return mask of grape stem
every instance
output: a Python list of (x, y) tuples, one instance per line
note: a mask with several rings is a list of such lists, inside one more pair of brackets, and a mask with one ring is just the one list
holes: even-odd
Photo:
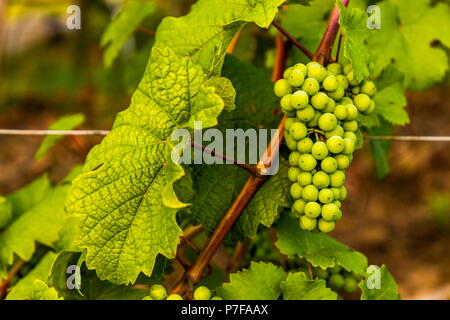
[(313, 59), (313, 54), (305, 47), (294, 37), (285, 29), (283, 28), (279, 22), (273, 20), (272, 25), (282, 34), (293, 44), (299, 49), (311, 60)]
[(11, 268), (6, 277), (0, 284), (0, 300), (3, 300), (6, 296), (8, 288), (11, 282), (14, 278), (20, 271), (23, 266), (25, 265), (26, 261), (20, 259), (15, 262), (15, 263)]

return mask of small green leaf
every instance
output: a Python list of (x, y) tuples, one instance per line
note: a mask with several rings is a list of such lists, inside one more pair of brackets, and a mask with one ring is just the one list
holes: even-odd
[(64, 300), (64, 298), (58, 296), (58, 294), (55, 288), (51, 288), (44, 282), (42, 280), (36, 279), (33, 283), (28, 293), (27, 297), (24, 298), (24, 300)]
[(361, 300), (400, 300), (400, 295), (398, 291), (398, 287), (393, 277), (383, 264), (381, 268), (377, 268), (369, 267), (369, 270), (373, 270), (368, 275), (367, 280), (361, 281), (358, 286), (361, 288), (362, 292)]
[[(59, 119), (48, 127), (49, 130), (72, 130), (80, 125), (84, 122), (85, 118), (83, 114), (75, 114), (71, 115), (64, 116)], [(35, 158), (38, 159), (42, 158), (49, 150), (53, 145), (64, 137), (63, 135), (49, 135), (44, 138), (40, 145), (38, 150), (35, 155)]]
[(277, 300), (281, 294), (281, 285), (286, 276), (284, 270), (279, 267), (269, 263), (257, 262), (252, 262), (251, 267), (230, 275), (230, 282), (224, 284), (219, 288), (217, 290), (217, 294), (226, 300)]
[(323, 280), (307, 280), (305, 275), (302, 271), (297, 273), (289, 273), (286, 279), (282, 284), (283, 300), (337, 300), (337, 293), (326, 287), (326, 282)]

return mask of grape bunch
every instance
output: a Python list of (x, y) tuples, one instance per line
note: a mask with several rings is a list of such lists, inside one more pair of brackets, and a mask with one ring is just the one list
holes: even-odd
[(362, 279), (354, 273), (343, 270), (341, 266), (335, 266), (335, 267), (324, 269), (317, 267), (313, 269), (313, 274), (315, 278), (322, 279), (326, 281), (328, 287), (334, 291), (338, 292), (342, 291), (348, 294), (355, 292), (357, 289), (357, 283)]
[[(144, 297), (144, 300), (184, 300), (182, 296), (178, 294), (172, 294), (168, 295), (167, 291), (163, 285), (156, 284), (151, 286), (148, 296)], [(195, 289), (193, 294), (194, 300), (224, 300), (218, 296), (213, 296), (211, 290), (204, 286), (200, 286)]]
[(303, 230), (311, 231), (330, 232), (335, 228), (335, 222), (342, 218), (341, 203), (347, 196), (347, 190), (345, 186), (345, 171), (349, 166), (353, 158), (353, 153), (361, 137), (358, 120), (358, 114), (368, 115), (373, 112), (375, 105), (373, 98), (377, 91), (373, 81), (358, 81), (350, 64), (343, 66), (337, 63), (329, 64), (326, 68), (316, 62), (311, 62), (306, 65), (299, 63), (285, 70), (283, 77), (275, 83), (274, 93), (281, 98), (280, 103), (283, 113), (288, 117), (285, 123), (285, 142), (290, 151), (288, 177), (292, 184), (289, 192), (294, 200), (291, 210), (292, 214), (300, 219), (300, 225)]

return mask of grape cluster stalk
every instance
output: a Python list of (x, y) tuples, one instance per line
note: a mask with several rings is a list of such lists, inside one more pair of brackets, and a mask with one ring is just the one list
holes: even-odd
[(292, 215), (299, 218), (301, 229), (309, 231), (331, 232), (335, 227), (335, 223), (342, 218), (342, 202), (347, 196), (347, 190), (345, 186), (345, 171), (352, 161), (355, 149), (362, 144), (362, 136), (359, 126), (359, 115), (370, 115), (375, 107), (374, 98), (377, 90), (372, 80), (360, 81), (356, 78), (351, 64), (342, 65), (338, 63), (331, 63), (326, 68), (317, 62), (311, 62), (306, 65), (299, 63), (286, 69), (282, 78), (275, 83), (274, 92), (280, 99), (281, 110), (288, 117), (285, 123), (285, 143), (290, 151), (288, 177), (291, 182), (290, 193), (294, 201), (291, 210)]

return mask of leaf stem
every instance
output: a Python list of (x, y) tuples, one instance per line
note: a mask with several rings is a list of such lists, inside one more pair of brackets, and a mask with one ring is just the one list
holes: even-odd
[(294, 37), (285, 29), (283, 28), (279, 22), (275, 21), (273, 21), (272, 24), (275, 28), (277, 28), (279, 32), (285, 36), (291, 43), (299, 49), (311, 60), (313, 59), (313, 54), (305, 47)]
[(4, 299), (6, 296), (9, 285), (14, 278), (25, 264), (27, 262), (19, 258), (14, 264), (9, 271), (5, 279), (0, 284), (0, 300)]

